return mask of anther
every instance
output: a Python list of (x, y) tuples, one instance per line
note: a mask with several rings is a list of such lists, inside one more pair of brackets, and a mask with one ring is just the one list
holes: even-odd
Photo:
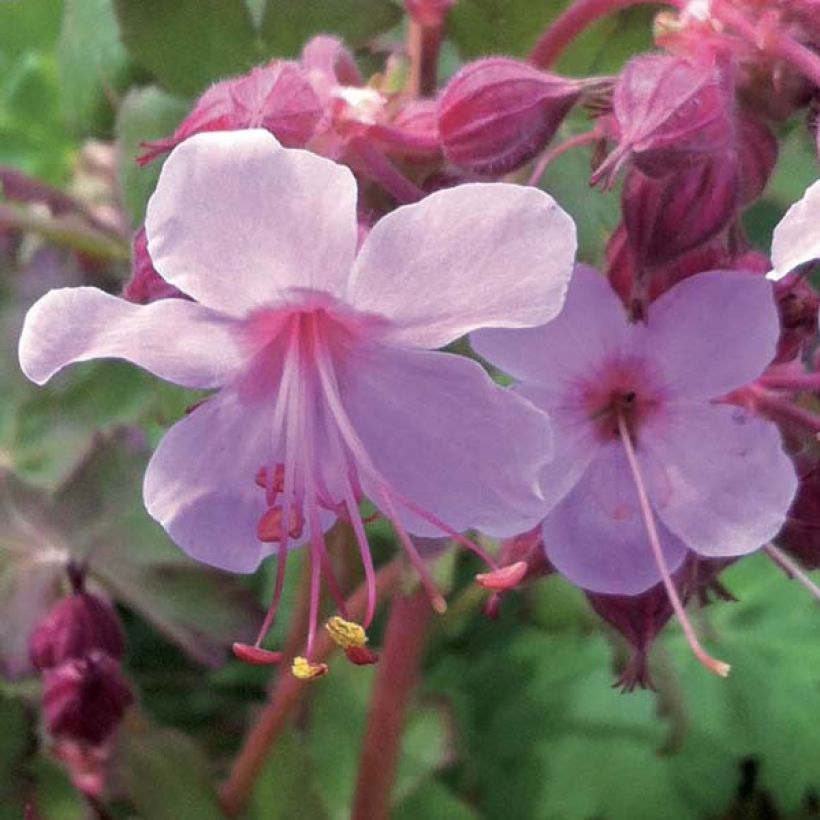
[(237, 642), (233, 642), (232, 649), (234, 656), (243, 661), (252, 665), (272, 665), (280, 662), (283, 656), (282, 653), (263, 649), (259, 647)]
[[(283, 523), (283, 510), (279, 505), (268, 509), (261, 517), (257, 525), (257, 537), (260, 541), (268, 543), (280, 543), (283, 539), (284, 534)], [(291, 507), (290, 511), (288, 533), (291, 538), (297, 538), (301, 536), (304, 524), (303, 514), (297, 507)]]
[(367, 647), (368, 637), (363, 627), (355, 622), (345, 620), (339, 616), (332, 616), (325, 625), (326, 630), (333, 641), (344, 650), (346, 655), (351, 662), (357, 665), (367, 665), (375, 663), (378, 659), (378, 655)]
[(291, 671), (294, 677), (300, 680), (315, 680), (323, 677), (328, 674), (329, 668), (327, 664), (323, 663), (312, 663), (306, 658), (302, 656), (298, 656), (294, 658), (291, 668)]
[(502, 592), (513, 588), (519, 584), (527, 573), (528, 566), (526, 562), (522, 561), (518, 561), (490, 572), (476, 575), (476, 581), (483, 587), (492, 592)]

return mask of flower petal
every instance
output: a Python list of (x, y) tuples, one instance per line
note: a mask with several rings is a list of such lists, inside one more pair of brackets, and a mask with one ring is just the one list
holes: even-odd
[[(146, 470), (143, 490), (146, 509), (165, 529), (174, 542), (194, 559), (232, 572), (253, 572), (267, 555), (277, 552), (278, 545), (260, 542), (257, 537), (257, 523), (267, 508), (264, 491), (254, 481), (259, 467), (283, 460), (275, 448), (280, 444), (272, 440), (270, 407), (265, 403), (250, 404), (240, 398), (235, 390), (225, 389), (175, 424), (163, 437)], [(321, 511), (322, 526), (327, 528), (336, 518)], [(294, 548), (308, 538), (307, 532), (290, 544)]]
[(480, 330), (471, 334), (470, 341), (476, 352), (507, 373), (518, 379), (558, 391), (565, 390), (568, 382), (599, 369), (602, 362), (624, 347), (629, 329), (625, 313), (619, 299), (604, 277), (588, 265), (578, 264), (575, 268), (563, 308), (558, 316), (547, 324), (529, 329), (505, 330)]
[[(512, 535), (534, 526), (543, 515), (544, 506), (538, 490), (538, 472), (552, 450), (548, 417), (516, 394), (495, 385), (477, 363), (456, 355), (415, 350), (379, 349), (360, 353), (363, 361), (341, 381), (342, 398), (353, 425), (376, 468), (393, 490), (460, 531), (474, 527), (492, 535)], [(417, 536), (441, 536), (442, 531), (405, 507), (395, 504), (407, 529)], [(377, 482), (361, 471), (361, 483), (366, 494), (378, 504)]]
[(647, 326), (635, 326), (632, 341), (636, 354), (648, 352), (659, 369), (661, 378), (672, 392), (691, 398), (711, 398), (718, 397), (757, 378), (774, 356), (779, 332), (779, 322), (771, 284), (765, 279), (748, 273), (732, 271), (712, 271), (691, 277), (677, 284), (650, 306)]
[(337, 295), (344, 290), (356, 248), (356, 186), (350, 170), (306, 151), (282, 149), (270, 132), (259, 130), (199, 134), (181, 143), (166, 160), (155, 192), (148, 205), (146, 224), (150, 255), (158, 272), (169, 282), (201, 303), (237, 317), (257, 308), (282, 302), (291, 288), (311, 289)]
[(144, 368), (163, 379), (191, 388), (208, 388), (220, 386), (231, 378), (241, 364), (244, 356), (232, 320), (198, 304), (181, 299), (165, 299), (146, 305), (136, 305), (89, 286), (52, 290), (35, 303), (26, 316), (19, 344), (19, 358), (24, 374), (34, 382), (42, 385), (67, 364), (99, 358), (122, 358)]
[[(657, 584), (661, 577), (653, 555), (646, 528), (640, 510), (637, 493), (622, 446), (617, 442), (603, 448), (572, 491), (544, 520), (542, 530), (547, 557), (558, 571), (580, 587), (598, 593), (636, 595)], [(674, 572), (686, 556), (686, 546), (660, 522), (655, 520), (669, 572)]]
[(778, 280), (800, 265), (813, 260), (820, 259), (820, 179), (808, 188), (801, 199), (790, 207), (786, 214), (776, 227), (773, 234), (771, 257), (774, 269), (767, 275), (769, 279)]
[(638, 446), (650, 452), (664, 470), (648, 480), (648, 490), (660, 517), (692, 550), (709, 558), (746, 554), (760, 547), (776, 535), (784, 522), (797, 487), (797, 479), (793, 465), (783, 451), (779, 431), (774, 424), (751, 415), (741, 408), (724, 405), (681, 404), (666, 414), (662, 424), (646, 426)]
[(348, 292), (349, 301), (360, 310), (384, 315), (395, 323), (389, 334), (394, 343), (436, 349), (478, 327), (528, 327), (546, 322), (560, 311), (576, 250), (575, 227), (570, 217), (546, 194), (534, 188), (497, 183), (475, 183), (436, 192), (420, 202), (399, 208), (379, 221), (367, 237), (357, 259)]

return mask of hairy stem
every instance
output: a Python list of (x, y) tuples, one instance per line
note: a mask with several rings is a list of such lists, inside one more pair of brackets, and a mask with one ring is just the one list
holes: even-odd
[(391, 611), (372, 696), (359, 768), (352, 820), (388, 820), (390, 812), (390, 799), (400, 752), (402, 732), (408, 704), (417, 682), (419, 664), (423, 654), (426, 634), (432, 613), (427, 596), (422, 588), (409, 597), (397, 593)]

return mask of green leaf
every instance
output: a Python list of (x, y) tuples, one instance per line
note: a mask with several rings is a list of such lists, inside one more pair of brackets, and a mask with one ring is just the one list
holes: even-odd
[(134, 60), (152, 73), (167, 90), (184, 95), (199, 95), (211, 83), (218, 79), (246, 71), (258, 61), (257, 39), (250, 13), (243, 0), (114, 0), (123, 43)]
[(28, 753), (31, 740), (24, 704), (20, 701), (0, 696), (0, 725), (3, 729), (0, 733), (0, 820), (19, 820), (23, 815), (25, 803), (26, 783), (21, 774), (22, 763)]
[(314, 772), (304, 742), (291, 730), (279, 737), (257, 782), (253, 795), (250, 812), (252, 817), (261, 820), (291, 820), (302, 817), (312, 820), (326, 820), (328, 816), (315, 790)]
[(87, 135), (89, 128), (105, 131), (114, 117), (110, 102), (112, 93), (121, 90), (126, 77), (127, 55), (119, 40), (119, 33), (111, 0), (65, 0), (65, 9), (58, 50), (58, 62), (60, 74), (61, 101), (66, 122), (73, 131)]
[(440, 820), (445, 817), (449, 820), (481, 820), (481, 817), (476, 810), (441, 783), (432, 780), (425, 783), (410, 795), (393, 810), (391, 817), (395, 820)]
[(125, 207), (134, 229), (142, 225), (148, 200), (156, 185), (162, 162), (156, 161), (145, 167), (140, 167), (135, 160), (144, 152), (139, 143), (169, 137), (189, 110), (191, 105), (186, 101), (170, 95), (156, 87), (152, 86), (141, 89), (133, 89), (125, 97), (118, 113), (115, 129), (119, 145), (118, 172)]
[(265, 52), (272, 56), (296, 56), (312, 36), (321, 33), (331, 33), (339, 36), (352, 46), (360, 46), (376, 35), (389, 29), (399, 22), (402, 16), (400, 7), (389, 0), (312, 0), (308, 3), (298, 0), (273, 0), (267, 3), (260, 27), (260, 34), (265, 45)]
[(224, 816), (219, 805), (216, 789), (216, 778), (208, 768), (206, 760), (193, 740), (180, 732), (168, 729), (138, 728), (126, 724), (120, 736), (121, 742), (123, 773), (129, 796), (137, 810), (137, 816), (157, 820), (221, 820)]

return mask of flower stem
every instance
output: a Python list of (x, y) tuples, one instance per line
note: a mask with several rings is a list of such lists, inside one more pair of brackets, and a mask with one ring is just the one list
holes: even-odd
[(405, 91), (410, 97), (431, 96), (435, 93), (437, 81), (439, 56), (443, 33), (443, 26), (423, 26), (411, 17), (408, 24), (407, 43), (407, 49), (410, 59), (410, 66)]
[(820, 415), (781, 397), (756, 384), (751, 384), (736, 392), (742, 400), (755, 410), (775, 420), (790, 421), (814, 433), (820, 433)]
[(599, 139), (599, 134), (594, 130), (579, 134), (568, 139), (547, 151), (543, 154), (536, 164), (528, 180), (527, 184), (531, 186), (537, 186), (544, 174), (548, 166), (557, 158), (569, 150), (573, 148), (589, 144)]
[(725, 677), (729, 675), (730, 665), (712, 657), (703, 649), (686, 612), (673, 581), (664, 557), (651, 507), (628, 428), (623, 416), (619, 414), (618, 419), (619, 432), (638, 493), (639, 501), (652, 551), (670, 602), (694, 655), (703, 666), (718, 676)]
[[(600, 18), (636, 5), (660, 5), (652, 0), (577, 0), (547, 28), (534, 47), (528, 59), (535, 66), (546, 69), (552, 66), (561, 54), (571, 43), (580, 34), (589, 26)], [(666, 4), (680, 8), (684, 4), (679, 0), (668, 0)]]
[(757, 381), (762, 387), (777, 390), (786, 390), (794, 392), (798, 392), (809, 391), (813, 392), (820, 391), (820, 373), (808, 373), (779, 374), (773, 373), (769, 375), (764, 375)]
[[(275, 742), (290, 716), (304, 697), (308, 686), (284, 670), (279, 676), (268, 703), (263, 710), (244, 742), (235, 760), (229, 776), (221, 788), (221, 801), (226, 814), (235, 817), (244, 809), (251, 797), (256, 781)], [(379, 570), (376, 577), (377, 593), (381, 596), (392, 590), (399, 580), (402, 562), (402, 558), (396, 558)], [(348, 599), (347, 608), (354, 620), (362, 619), (367, 603), (367, 586), (362, 583)], [(336, 645), (324, 631), (317, 635), (312, 661), (321, 662), (327, 658)]]
[(378, 184), (401, 204), (407, 204), (418, 201), (424, 197), (424, 192), (418, 186), (405, 176), (374, 146), (365, 139), (360, 137), (354, 137), (349, 144), (349, 150), (354, 161), (354, 166), (358, 165), (363, 173)]
[(423, 654), (426, 634), (432, 615), (426, 594), (419, 589), (409, 597), (396, 593), (390, 614), (370, 706), (361, 757), (352, 816), (352, 820), (387, 820), (390, 814), (390, 799), (400, 752), (402, 732), (408, 705), (417, 681), (419, 664)]

